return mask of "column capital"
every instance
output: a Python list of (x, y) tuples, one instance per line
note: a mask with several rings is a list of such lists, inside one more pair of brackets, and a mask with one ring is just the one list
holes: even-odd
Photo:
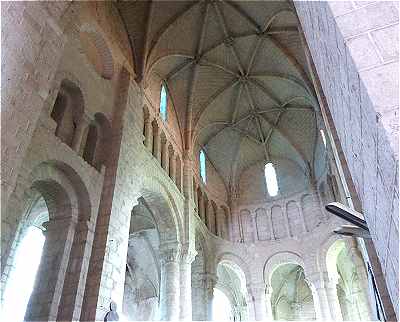
[(178, 262), (180, 258), (181, 254), (181, 248), (179, 243), (169, 243), (161, 246), (159, 251), (161, 262), (164, 263)]
[(217, 284), (218, 278), (216, 274), (212, 273), (204, 273), (202, 276), (202, 278), (205, 284), (206, 288), (208, 291), (212, 291), (216, 284)]
[(181, 253), (180, 258), (181, 256), (181, 262), (187, 264), (191, 264), (195, 259), (195, 258), (197, 255), (198, 254), (197, 251), (193, 250), (182, 250)]

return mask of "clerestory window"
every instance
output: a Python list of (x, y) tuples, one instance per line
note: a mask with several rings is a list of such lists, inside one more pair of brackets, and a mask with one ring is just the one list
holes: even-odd
[(323, 143), (326, 148), (327, 143), (325, 134), (323, 129), (320, 129), (320, 132)]
[(160, 103), (159, 110), (161, 117), (164, 121), (167, 119), (167, 100), (168, 100), (166, 87), (164, 86), (166, 85), (162, 84), (160, 92)]
[(203, 150), (200, 150), (199, 158), (200, 168), (200, 175), (202, 179), (203, 182), (206, 183), (206, 161), (205, 154)]
[(270, 162), (265, 165), (265, 177), (268, 194), (272, 197), (276, 196), (278, 193), (278, 189), (279, 191), (276, 173), (274, 166), (271, 162)]

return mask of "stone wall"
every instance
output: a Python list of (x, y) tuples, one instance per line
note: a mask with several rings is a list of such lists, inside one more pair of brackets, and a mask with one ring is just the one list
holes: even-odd
[[(333, 4), (335, 15), (339, 14), (339, 8), (349, 12), (347, 16), (334, 17), (332, 10), (327, 2), (294, 2), (322, 88), (332, 122), (330, 126), (337, 138), (336, 144), (342, 154), (345, 171), (355, 203), (359, 200), (362, 211), (368, 223), (391, 297), (396, 310), (398, 309), (398, 269), (399, 265), (398, 238), (398, 161), (391, 148), (381, 120), (377, 115), (378, 111), (374, 105), (378, 98), (380, 102), (395, 101), (394, 91), (371, 92), (374, 85), (367, 80), (374, 78), (381, 82), (388, 77), (389, 88), (396, 88), (395, 69), (395, 62), (391, 65), (394, 72), (382, 77), (380, 70), (388, 67), (378, 62), (378, 67), (370, 69), (362, 78), (361, 66), (362, 60), (356, 57), (356, 45), (351, 49), (351, 41), (346, 42), (352, 31), (367, 37), (374, 24), (385, 26), (398, 23), (398, 10), (394, 3), (384, 2), (355, 10), (350, 2), (341, 2), (343, 7), (338, 3)], [(394, 43), (387, 41), (388, 50), (395, 53)], [(350, 24), (358, 26), (354, 29), (350, 28)], [(360, 36), (359, 42), (364, 39)]]
[[(248, 284), (248, 302), (250, 317), (263, 320), (262, 306), (268, 277), (276, 265), (285, 262), (294, 262), (304, 267), (307, 277), (316, 285), (324, 285), (317, 275), (325, 272), (325, 249), (333, 242), (332, 231), (339, 223), (335, 220), (327, 220), (315, 191), (292, 196), (270, 204), (249, 202), (230, 208), (227, 190), (219, 175), (208, 161), (207, 187), (200, 182), (196, 152), (193, 156), (183, 149), (181, 123), (172, 113), (165, 125), (158, 114), (159, 84), (139, 84), (135, 83), (131, 47), (113, 3), (25, 3), (3, 2), (2, 6), (3, 50), (2, 75), (6, 81), (2, 89), (2, 195), (2, 284), (6, 281), (12, 268), (14, 254), (20, 240), (19, 235), (25, 223), (24, 213), (32, 183), (66, 176), (64, 187), (72, 201), (58, 209), (61, 216), (69, 211), (76, 216), (64, 226), (51, 218), (49, 228), (51, 235), (45, 250), (45, 257), (34, 294), (39, 294), (43, 285), (53, 290), (51, 306), (42, 305), (48, 311), (44, 317), (39, 295), (32, 298), (27, 316), (67, 320), (103, 320), (112, 300), (121, 306), (124, 295), (129, 237), (134, 207), (140, 203), (148, 209), (160, 240), (160, 279), (159, 297), (164, 318), (176, 316), (179, 309), (182, 320), (191, 315), (191, 263), (194, 258), (194, 247), (200, 254), (194, 270), (193, 281), (201, 289), (193, 293), (194, 317), (209, 318), (216, 268), (220, 261), (230, 261), (241, 268)], [(364, 152), (366, 147), (360, 143), (361, 137), (348, 135), (358, 128), (339, 114), (335, 120), (353, 180), (369, 221), (388, 280), (395, 282), (397, 225), (389, 206), (381, 213), (389, 219), (391, 235), (386, 239), (384, 222), (375, 219), (374, 206), (390, 205), (397, 200), (397, 190), (389, 190), (397, 182), (391, 182), (395, 161), (380, 140), (385, 140), (381, 129), (377, 129), (370, 104), (359, 83), (355, 81), (356, 90), (360, 90), (368, 110), (351, 115), (354, 121), (370, 122), (370, 127), (363, 126), (359, 131), (375, 145), (366, 152), (375, 152), (372, 162)], [(65, 136), (57, 134), (58, 123), (51, 116), (64, 80), (78, 88), (79, 99), (69, 114), (68, 126), (74, 131), (73, 141), (66, 144)], [(170, 152), (179, 159), (174, 173), (161, 156), (161, 142), (156, 153), (149, 143), (146, 119), (149, 115), (161, 130), (159, 139), (170, 144)], [(98, 126), (100, 139), (106, 138), (107, 145), (101, 145), (99, 151), (106, 156), (98, 167), (84, 157), (89, 125)], [(322, 78), (333, 109), (337, 107), (336, 92), (326, 85), (331, 80)], [(324, 66), (318, 48), (323, 36), (312, 41), (317, 66)], [(319, 10), (310, 17), (307, 12), (314, 5), (299, 5), (304, 20), (319, 17)], [(370, 168), (360, 175), (360, 154), (365, 165), (380, 171), (372, 178), (368, 178)], [(63, 255), (53, 263), (58, 270), (46, 265), (51, 261), (55, 249)], [(43, 164), (49, 177), (33, 176)], [(52, 274), (52, 283), (42, 284), (50, 270)], [(197, 245), (198, 231), (202, 234), (202, 246)], [(341, 103), (346, 99), (353, 105), (353, 97), (341, 97)], [(247, 234), (239, 233), (239, 222)], [(231, 209), (235, 210), (236, 219), (231, 218)], [(204, 197), (199, 205), (198, 192)], [(73, 116), (79, 108), (79, 120)], [(337, 64), (345, 75), (347, 69)], [(371, 188), (377, 180), (377, 191)], [(363, 182), (369, 189), (361, 190)], [(272, 263), (266, 271), (266, 261)]]
[(368, 92), (369, 96), (388, 135), (394, 153), (398, 156), (398, 136), (399, 126), (398, 122), (399, 96), (398, 92), (399, 82), (399, 20), (398, 3), (394, 1), (348, 1), (344, 2), (330, 1), (329, 5), (342, 35), (357, 68), (360, 76)]

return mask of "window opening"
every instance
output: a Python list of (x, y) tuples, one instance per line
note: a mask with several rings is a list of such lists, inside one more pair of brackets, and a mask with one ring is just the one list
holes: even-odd
[(167, 93), (166, 88), (164, 84), (162, 84), (160, 94), (160, 112), (161, 118), (165, 121), (167, 117)]
[(199, 160), (200, 164), (200, 175), (202, 179), (203, 182), (206, 183), (206, 161), (205, 154), (203, 150), (200, 150)]
[(274, 165), (270, 162), (265, 165), (265, 178), (268, 192), (271, 197), (273, 197), (277, 195), (278, 193), (278, 185), (276, 173), (274, 166)]

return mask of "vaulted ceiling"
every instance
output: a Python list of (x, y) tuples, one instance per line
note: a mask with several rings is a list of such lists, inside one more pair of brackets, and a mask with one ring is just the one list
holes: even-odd
[(290, 3), (286, 1), (204, 1), (119, 1), (117, 5), (128, 31), (133, 50), (138, 76), (146, 83), (151, 83), (152, 79), (164, 80), (175, 109), (181, 133), (189, 133), (185, 139), (187, 147), (203, 147), (208, 158), (228, 185), (238, 181), (244, 170), (259, 162), (271, 161), (278, 165), (281, 160), (288, 160), (308, 175), (313, 172), (321, 141), (318, 134), (318, 107), (311, 81), (298, 29), (298, 22)]

